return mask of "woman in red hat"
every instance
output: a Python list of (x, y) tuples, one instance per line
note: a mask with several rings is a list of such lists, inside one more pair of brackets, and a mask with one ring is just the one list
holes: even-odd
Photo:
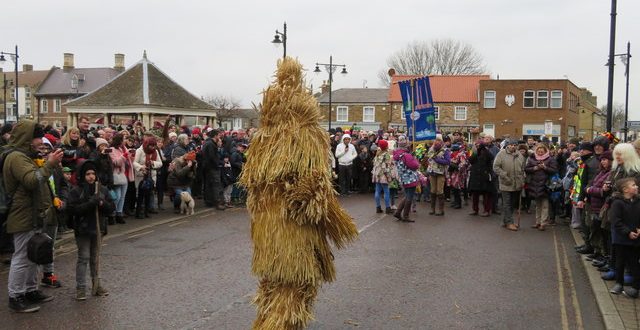
[(392, 213), (390, 197), (389, 184), (392, 180), (396, 179), (397, 175), (394, 163), (388, 149), (388, 142), (385, 140), (380, 140), (377, 142), (378, 150), (373, 162), (372, 180), (375, 185), (375, 193), (376, 213), (383, 213), (381, 206), (380, 195), (381, 191), (384, 191), (385, 211), (388, 215)]

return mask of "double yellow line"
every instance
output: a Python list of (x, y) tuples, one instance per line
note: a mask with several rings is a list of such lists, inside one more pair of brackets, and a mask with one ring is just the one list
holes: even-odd
[(568, 284), (570, 291), (572, 305), (577, 329), (584, 329), (582, 320), (581, 311), (578, 300), (572, 273), (564, 243), (559, 242), (555, 229), (553, 233), (555, 252), (557, 273), (559, 290), (559, 301), (561, 309), (561, 317), (562, 329), (566, 330), (570, 329), (569, 324), (565, 290), (565, 286)]

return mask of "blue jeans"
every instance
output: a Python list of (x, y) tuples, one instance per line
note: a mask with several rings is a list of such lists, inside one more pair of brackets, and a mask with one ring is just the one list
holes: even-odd
[(382, 190), (384, 193), (384, 199), (386, 208), (390, 208), (390, 196), (389, 185), (387, 184), (380, 183), (376, 183), (375, 188), (375, 197), (376, 207), (380, 208), (381, 207), (380, 198), (380, 194)]
[(116, 208), (115, 213), (116, 211), (116, 215), (122, 215), (124, 206), (126, 193), (128, 188), (128, 184), (124, 184), (126, 185), (115, 185), (113, 189), (116, 195), (116, 200), (114, 201)]
[(173, 199), (175, 209), (179, 209), (181, 204), (181, 198), (180, 196), (183, 191), (186, 191), (190, 193), (191, 195), (191, 187), (185, 187), (187, 188), (181, 187), (175, 187), (174, 189), (175, 193), (174, 200)]

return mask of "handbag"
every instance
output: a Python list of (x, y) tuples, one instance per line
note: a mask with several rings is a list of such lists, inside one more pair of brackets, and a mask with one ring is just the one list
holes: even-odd
[(27, 243), (27, 256), (30, 261), (38, 265), (49, 264), (53, 262), (53, 240), (50, 236), (45, 233), (41, 232), (37, 232), (31, 237)]

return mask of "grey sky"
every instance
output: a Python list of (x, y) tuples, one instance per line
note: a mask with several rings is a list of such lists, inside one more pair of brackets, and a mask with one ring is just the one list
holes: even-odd
[[(331, 54), (337, 64), (346, 64), (350, 75), (334, 77), (334, 89), (347, 87), (380, 86), (377, 74), (390, 54), (412, 41), (451, 38), (471, 43), (482, 55), (492, 76), (499, 74), (501, 79), (532, 78), (561, 79), (566, 76), (579, 86), (589, 88), (598, 98), (599, 105), (606, 104), (608, 43), (610, 0), (546, 0), (354, 1), (202, 1), (192, 0), (168, 1), (114, 0), (110, 1), (74, 0), (41, 1), (21, 0), (3, 3), (4, 18), (0, 50), (11, 51), (16, 43), (20, 48), (21, 64), (33, 64), (36, 69), (47, 69), (53, 65), (62, 66), (62, 53), (75, 53), (75, 67), (94, 67), (113, 66), (113, 53), (125, 53), (127, 67), (141, 59), (143, 50), (147, 50), (151, 61), (196, 95), (224, 95), (236, 97), (245, 106), (261, 100), (259, 93), (269, 82), (282, 51), (271, 44), (276, 29), (282, 30), (284, 20), (288, 25), (288, 55), (296, 56), (310, 72), (316, 61), (327, 63)], [(627, 40), (632, 42), (632, 53), (640, 48), (640, 0), (618, 0), (617, 53), (625, 53)], [(630, 120), (640, 120), (638, 86), (635, 82), (640, 76), (640, 51), (632, 58), (631, 79)], [(614, 102), (624, 103), (624, 66), (617, 59)], [(316, 88), (329, 77), (324, 72), (318, 76), (309, 72), (307, 78)]]

